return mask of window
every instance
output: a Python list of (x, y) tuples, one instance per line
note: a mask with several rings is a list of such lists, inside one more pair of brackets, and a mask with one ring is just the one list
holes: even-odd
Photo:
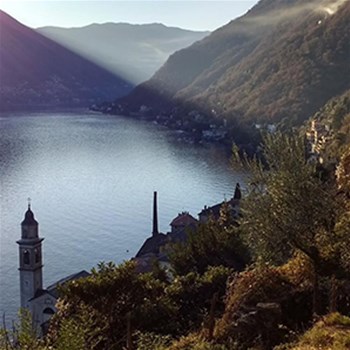
[(23, 263), (27, 265), (31, 264), (30, 263), (30, 254), (28, 250), (24, 250), (23, 255)]
[(55, 313), (51, 308), (47, 307), (48, 308), (45, 308), (43, 312), (44, 314), (53, 315)]

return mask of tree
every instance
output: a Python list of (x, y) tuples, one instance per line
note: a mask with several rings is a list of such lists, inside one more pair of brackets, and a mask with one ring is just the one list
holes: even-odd
[(250, 260), (248, 248), (244, 244), (241, 235), (240, 230), (232, 219), (228, 206), (225, 202), (221, 209), (219, 221), (215, 221), (212, 217), (207, 223), (200, 224), (196, 231), (190, 234), (188, 240), (182, 243), (177, 243), (172, 246), (170, 256), (170, 262), (177, 275), (184, 275), (193, 271), (201, 273), (205, 272), (209, 266), (223, 266), (233, 268), (237, 270), (243, 269)]
[(94, 349), (121, 349), (126, 345), (127, 325), (127, 318), (130, 314), (132, 327), (141, 331), (171, 332), (176, 325), (168, 319), (175, 315), (177, 308), (169, 300), (163, 297), (166, 284), (156, 279), (150, 274), (137, 274), (134, 263), (127, 262), (116, 267), (113, 263), (100, 263), (97, 269), (93, 269), (91, 276), (65, 285), (62, 290), (62, 299), (58, 307), (58, 313), (54, 316), (50, 333), (50, 337), (53, 344), (57, 344), (59, 335), (64, 331), (64, 322), (70, 322), (77, 327), (82, 329), (85, 348)]
[[(242, 166), (248, 170), (249, 180), (247, 185), (249, 194), (242, 204), (242, 217), (239, 223), (243, 235), (257, 258), (259, 256), (270, 262), (280, 264), (287, 261), (296, 250), (303, 252), (312, 260), (316, 271), (315, 276), (324, 273), (328, 275), (334, 273), (339, 267), (336, 258), (338, 239), (335, 232), (335, 227), (340, 211), (340, 207), (336, 197), (336, 188), (335, 183), (323, 181), (319, 175), (317, 165), (307, 160), (305, 142), (303, 138), (295, 135), (277, 134), (264, 136), (262, 148), (262, 159), (255, 158), (250, 159), (245, 155), (240, 154), (234, 146), (234, 164)], [(314, 285), (317, 292), (317, 278)]]
[(3, 350), (49, 350), (49, 348), (44, 340), (38, 338), (38, 334), (36, 329), (34, 328), (32, 320), (32, 316), (27, 309), (21, 309), (19, 312), (19, 321), (15, 323), (12, 330), (7, 330), (4, 321), (4, 328), (0, 330), (0, 349)]
[(350, 196), (350, 146), (349, 146), (342, 156), (336, 172), (338, 188), (349, 200)]
[(344, 267), (345, 270), (350, 271), (350, 254), (349, 250), (350, 240), (350, 146), (342, 156), (339, 164), (336, 171), (338, 189), (339, 191), (338, 193), (341, 199), (344, 204), (343, 206), (344, 210), (337, 223), (335, 229), (338, 239), (338, 249), (340, 261)]
[(130, 339), (132, 334), (141, 333), (153, 333), (163, 336), (177, 337), (189, 331), (198, 329), (204, 321), (210, 307), (210, 300), (216, 292), (221, 298), (216, 311), (222, 314), (224, 306), (223, 299), (226, 288), (226, 281), (232, 270), (221, 266), (208, 268), (202, 275), (194, 272), (175, 278), (172, 282), (158, 280), (152, 273), (140, 274), (136, 272), (134, 263), (127, 262), (118, 266), (112, 263), (100, 264), (89, 277), (72, 282), (64, 286), (61, 291), (62, 297), (57, 306), (58, 311), (53, 318), (49, 333), (50, 345), (55, 349), (66, 349), (122, 350)]
[[(315, 261), (319, 258), (319, 250), (317, 246), (318, 235), (325, 230), (329, 233), (334, 226), (337, 212), (332, 185), (321, 181), (317, 174), (316, 164), (307, 161), (304, 140), (296, 136), (290, 136), (277, 133), (276, 135), (265, 135), (262, 150), (263, 161), (257, 158), (250, 160), (244, 155), (240, 162), (248, 169), (249, 178), (248, 187), (248, 196), (242, 203), (242, 217), (240, 224), (246, 238), (256, 254), (266, 257), (269, 261), (282, 262), (289, 258), (295, 249), (299, 249)], [(234, 159), (238, 159), (237, 149), (234, 149)]]

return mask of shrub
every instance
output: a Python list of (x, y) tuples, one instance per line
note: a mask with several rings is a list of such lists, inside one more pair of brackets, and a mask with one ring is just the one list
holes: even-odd
[(291, 261), (280, 267), (274, 267), (264, 263), (259, 263), (254, 267), (237, 275), (231, 282), (227, 293), (225, 313), (217, 324), (215, 331), (215, 338), (222, 342), (227, 342), (232, 338), (243, 349), (252, 346), (262, 345), (267, 346), (275, 345), (287, 339), (289, 332), (302, 326), (311, 320), (312, 282), (312, 266), (307, 258), (302, 255), (296, 255)]
[(290, 349), (295, 350), (326, 350), (330, 349), (335, 350), (346, 350), (350, 348), (350, 318), (343, 316), (338, 313), (334, 313), (325, 317), (312, 328), (303, 335), (295, 346)]

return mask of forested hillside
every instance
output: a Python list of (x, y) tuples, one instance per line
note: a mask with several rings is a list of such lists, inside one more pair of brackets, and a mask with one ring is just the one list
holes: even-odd
[(136, 112), (143, 105), (151, 107), (155, 113), (171, 110), (174, 106), (200, 110), (213, 117), (219, 116), (246, 122), (282, 122), (287, 125), (299, 125), (313, 114), (331, 98), (340, 94), (350, 88), (350, 59), (350, 1), (332, 1), (262, 0), (245, 15), (220, 28), (204, 39), (172, 55), (165, 64), (150, 80), (139, 86), (126, 98), (116, 102)]
[(317, 120), (322, 125), (329, 126), (331, 133), (331, 137), (324, 150), (327, 158), (339, 159), (345, 150), (350, 147), (350, 89), (343, 94), (332, 99), (325, 104), (312, 118), (312, 120)]

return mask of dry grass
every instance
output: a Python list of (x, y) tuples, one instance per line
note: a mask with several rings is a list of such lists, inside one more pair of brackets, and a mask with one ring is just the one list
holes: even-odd
[(350, 318), (343, 316), (338, 313), (334, 313), (325, 317), (320, 321), (311, 329), (302, 336), (299, 342), (295, 346), (290, 348), (292, 350), (350, 350)]

